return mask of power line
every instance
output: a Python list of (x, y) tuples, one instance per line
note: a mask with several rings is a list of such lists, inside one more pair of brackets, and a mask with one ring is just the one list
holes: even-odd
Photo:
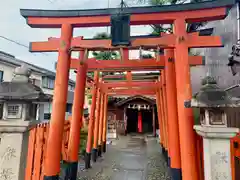
[(0, 38), (4, 39), (11, 42), (23, 47), (28, 48), (30, 48), (26, 45), (22, 44), (18, 42), (8, 38), (4, 36), (0, 36)]
[[(29, 46), (26, 45), (11, 39), (4, 36), (1, 36), (0, 34), (0, 38), (4, 39), (5, 40), (13, 43), (23, 47), (29, 49)], [(48, 54), (41, 52), (42, 54), (48, 56)], [(35, 55), (37, 54), (32, 54)]]

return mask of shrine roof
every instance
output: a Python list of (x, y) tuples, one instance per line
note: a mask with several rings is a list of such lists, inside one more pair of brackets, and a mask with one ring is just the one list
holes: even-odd
[[(130, 14), (146, 14), (164, 12), (171, 12), (188, 11), (205, 9), (209, 9), (221, 7), (225, 7), (234, 5), (237, 1), (238, 0), (211, 0), (213, 1), (208, 1), (196, 3), (177, 4), (173, 5), (156, 6), (134, 7), (123, 8), (123, 13)], [(68, 10), (53, 10), (31, 9), (21, 9), (20, 12), (23, 17), (71, 17), (96, 16), (100, 16), (113, 15), (119, 13), (120, 9), (121, 8), (107, 8), (105, 9), (90, 9)]]
[(155, 100), (151, 98), (139, 95), (135, 95), (137, 96), (132, 96), (127, 98), (120, 101), (115, 104), (117, 106), (121, 106), (129, 102), (137, 99), (141, 99), (153, 105), (154, 104), (156, 104)]
[(3, 82), (1, 83), (0, 84), (0, 100), (6, 101), (9, 100), (21, 100), (30, 101), (49, 101), (53, 98), (52, 97), (45, 94), (43, 92), (41, 88), (31, 83), (27, 82), (28, 83), (16, 82)]

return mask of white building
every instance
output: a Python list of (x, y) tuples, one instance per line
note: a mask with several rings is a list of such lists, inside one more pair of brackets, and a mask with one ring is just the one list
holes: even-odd
[[(48, 94), (49, 96), (53, 96), (54, 83), (55, 79), (55, 72), (50, 71), (25, 62), (20, 60), (9, 54), (0, 51), (0, 82), (7, 81), (11, 81), (13, 76), (14, 69), (17, 67), (23, 65), (21, 64), (26, 64), (32, 71), (31, 77), (30, 78), (33, 84), (37, 85), (37, 86), (41, 87), (45, 94)], [(66, 109), (66, 114), (71, 114), (74, 94), (75, 82), (71, 80), (69, 80), (68, 97)], [(39, 120), (46, 120), (50, 119), (50, 115), (52, 110), (52, 103), (45, 103), (40, 107), (43, 107), (39, 111)]]

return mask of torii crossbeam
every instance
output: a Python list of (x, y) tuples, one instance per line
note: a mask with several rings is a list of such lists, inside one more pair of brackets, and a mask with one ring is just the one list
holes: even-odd
[[(152, 70), (163, 69), (165, 65), (164, 55), (159, 56), (159, 60), (158, 62), (155, 58), (147, 59), (130, 59), (132, 60), (127, 59), (127, 60), (122, 62), (119, 60), (97, 60), (94, 58), (87, 59), (88, 71), (93, 71), (97, 70), (102, 71), (109, 71), (107, 72), (116, 71), (136, 70), (141, 71), (148, 70)], [(201, 56), (189, 56), (189, 64), (192, 66), (201, 65), (205, 65), (205, 58)], [(77, 69), (78, 65), (80, 61), (79, 59), (72, 59), (71, 62), (71, 69)]]
[[(138, 25), (161, 24), (172, 24), (174, 20), (182, 18), (186, 19), (186, 22), (189, 23), (205, 21), (218, 20), (225, 18), (227, 14), (226, 7), (231, 6), (236, 2), (233, 0), (219, 0), (217, 1), (212, 1), (201, 3), (190, 3), (178, 5), (160, 6), (141, 7), (137, 8), (133, 7), (129, 8), (124, 8), (124, 13), (131, 14), (131, 18), (130, 21), (131, 25)], [(109, 9), (101, 9), (79, 10), (42, 10), (20, 9), (21, 15), (27, 19), (27, 24), (34, 28), (61, 28), (61, 24), (70, 24), (76, 27), (95, 27), (110, 26), (110, 15), (115, 14), (120, 10), (117, 8), (111, 8)]]

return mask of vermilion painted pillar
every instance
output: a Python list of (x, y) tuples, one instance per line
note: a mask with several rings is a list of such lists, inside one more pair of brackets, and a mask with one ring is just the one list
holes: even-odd
[(96, 110), (94, 127), (94, 137), (93, 144), (92, 157), (94, 162), (96, 162), (97, 158), (98, 146), (98, 138), (99, 126), (100, 116), (99, 118), (100, 114), (101, 100), (102, 94), (101, 96), (102, 92), (101, 94), (100, 89), (98, 89), (97, 102), (97, 106)]
[(140, 110), (138, 113), (138, 133), (142, 133), (142, 114)]
[(69, 51), (73, 30), (72, 26), (69, 24), (63, 24), (61, 30), (61, 34), (59, 51), (57, 67), (56, 71), (56, 75), (53, 101), (51, 118), (49, 131), (49, 135), (47, 143), (46, 156), (44, 167), (44, 180), (54, 180), (59, 179), (60, 166), (61, 154), (62, 145), (63, 133), (65, 118), (66, 107), (68, 87), (69, 74), (70, 62), (70, 55)]
[(186, 24), (185, 19), (178, 19), (174, 21), (174, 34), (176, 35), (175, 56), (176, 61), (175, 62), (176, 77), (177, 93), (178, 116), (179, 122), (179, 134), (180, 140), (181, 158), (182, 176), (183, 180), (198, 180), (198, 170), (196, 148), (196, 140), (195, 133), (193, 127), (194, 121), (193, 112), (191, 108), (185, 108), (184, 103), (192, 98), (192, 94), (190, 74), (190, 69), (188, 59), (188, 45), (186, 41), (187, 39)]
[(127, 107), (124, 107), (124, 134), (126, 137), (127, 133), (127, 114), (126, 116)]
[(170, 165), (169, 162), (169, 155), (171, 150), (169, 146), (169, 130), (168, 123), (167, 108), (166, 90), (166, 85), (165, 74), (165, 70), (164, 70), (162, 71), (161, 72), (162, 91), (163, 104), (164, 114), (165, 124), (166, 134), (167, 142), (166, 146), (167, 145), (165, 157), (168, 164), (169, 165)]
[(103, 92), (102, 95), (100, 107), (100, 115), (99, 119), (100, 118), (99, 122), (99, 126), (98, 139), (98, 156), (100, 156), (101, 158), (102, 154), (102, 138), (103, 128), (103, 124), (104, 118), (103, 120), (104, 116), (103, 118), (104, 114), (104, 110), (105, 98), (104, 99), (105, 94)]
[(72, 110), (72, 117), (70, 125), (70, 132), (68, 146), (68, 155), (67, 159), (68, 167), (66, 170), (66, 178), (70, 180), (73, 180), (77, 178), (78, 163), (79, 157), (80, 137), (80, 132), (82, 123), (83, 111), (85, 96), (86, 77), (87, 71), (87, 64), (84, 62), (86, 57), (84, 57), (84, 52), (80, 52), (80, 63), (77, 68), (76, 85), (74, 94), (74, 98)]
[(156, 137), (156, 130), (155, 117), (155, 109), (153, 105), (152, 110), (152, 120), (153, 132), (153, 136)]
[(107, 134), (107, 118), (108, 106), (107, 108), (108, 104), (108, 96), (109, 95), (105, 94), (104, 99), (104, 109), (103, 124), (103, 129), (102, 136), (103, 146), (102, 150), (103, 148), (103, 153), (107, 152), (106, 151), (106, 146), (107, 136), (106, 138)]
[(161, 91), (161, 86), (159, 89), (159, 95), (160, 109), (162, 121), (162, 125), (163, 139), (162, 149), (163, 155), (165, 153), (166, 149), (166, 142), (167, 144), (166, 139), (166, 135), (165, 126), (164, 119), (165, 121), (164, 117), (163, 108), (162, 98)]
[[(163, 91), (163, 80), (161, 77), (160, 81), (161, 85), (160, 90), (160, 94), (161, 110), (163, 119), (163, 123), (164, 139), (163, 154), (166, 159), (168, 156), (168, 142), (167, 123), (166, 115), (165, 111), (166, 111), (165, 107)], [(162, 78), (162, 75), (161, 76)]]
[(157, 108), (158, 116), (159, 131), (160, 137), (160, 143), (162, 149), (163, 146), (164, 136), (163, 129), (162, 118), (160, 106), (161, 106), (160, 102), (160, 98), (159, 91), (158, 92), (157, 90), (156, 95)]
[(167, 103), (168, 105), (167, 99), (166, 88), (166, 84), (167, 84), (166, 80), (165, 69), (162, 73), (163, 83), (163, 89), (164, 105), (165, 111), (166, 123), (166, 127), (168, 142), (167, 140), (168, 144), (167, 143), (168, 147), (168, 152), (167, 156), (168, 154), (167, 158), (168, 157), (167, 161), (168, 159), (168, 164), (170, 167), (170, 159), (171, 147), (169, 145), (170, 138), (169, 137), (171, 130), (169, 126), (169, 122), (168, 113), (167, 114), (168, 110), (167, 110), (168, 108)]
[(99, 77), (99, 72), (95, 71), (94, 74), (94, 85), (92, 91), (92, 102), (91, 107), (90, 118), (88, 128), (88, 136), (86, 149), (85, 160), (85, 168), (88, 169), (92, 166), (90, 165), (91, 159), (91, 155), (93, 139), (94, 124), (95, 120), (96, 103), (97, 95), (97, 88)]
[(166, 49), (164, 50), (165, 60), (165, 67), (166, 87), (167, 106), (168, 122), (168, 131), (170, 132), (168, 136), (169, 138), (170, 156), (170, 164), (173, 180), (180, 180), (181, 178), (181, 157), (180, 153), (179, 132), (179, 127), (177, 109), (176, 78), (175, 72), (174, 55), (174, 50), (172, 49)]

